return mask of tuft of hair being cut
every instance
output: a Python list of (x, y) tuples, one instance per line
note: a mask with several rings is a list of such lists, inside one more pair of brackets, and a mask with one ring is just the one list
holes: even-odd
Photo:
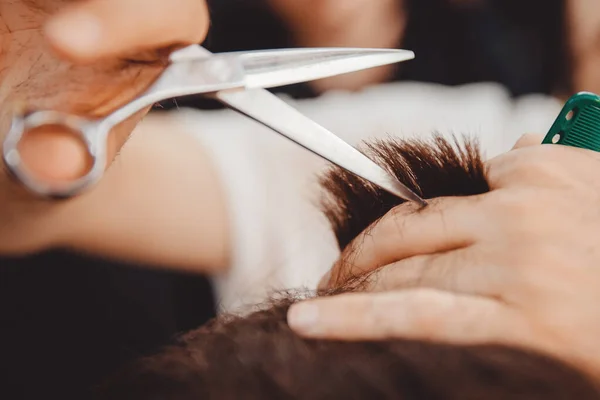
[[(463, 136), (461, 141), (455, 137), (450, 141), (439, 135), (434, 135), (431, 141), (419, 140), (402, 140), (395, 138), (374, 141), (365, 145), (364, 153), (370, 158), (423, 198), (434, 198), (452, 196), (467, 196), (485, 193), (489, 191), (484, 164), (478, 142)], [(331, 223), (340, 249), (344, 249), (354, 238), (396, 206), (406, 201), (382, 189), (347, 171), (336, 167), (332, 169), (321, 178), (321, 185), (325, 190), (322, 205), (323, 211)]]

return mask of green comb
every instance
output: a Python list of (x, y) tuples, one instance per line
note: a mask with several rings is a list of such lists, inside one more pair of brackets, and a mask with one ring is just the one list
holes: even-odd
[(542, 144), (557, 144), (587, 149), (595, 151), (600, 151), (600, 96), (587, 92), (580, 92), (571, 97), (565, 104), (556, 120), (542, 142)]

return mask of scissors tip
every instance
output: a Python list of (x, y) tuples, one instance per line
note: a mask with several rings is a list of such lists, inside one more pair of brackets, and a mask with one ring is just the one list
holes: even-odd
[[(375, 48), (352, 48), (348, 50), (350, 50), (357, 55), (383, 54), (400, 56), (404, 58), (408, 56), (412, 56), (414, 58), (415, 55), (413, 51), (402, 49)], [(334, 51), (337, 49), (335, 48), (330, 49)]]
[(410, 60), (415, 58), (415, 54), (413, 51), (401, 49), (363, 49), (357, 48), (355, 49), (350, 49), (346, 52), (337, 51), (334, 49), (323, 58), (339, 58), (344, 57), (350, 61), (362, 61), (362, 69), (370, 68), (371, 66), (378, 66), (391, 64)]
[[(272, 50), (268, 52), (271, 57), (275, 56), (280, 57), (280, 60), (285, 63), (290, 62), (290, 63), (302, 61), (315, 63), (324, 62), (331, 60), (361, 58), (369, 59), (375, 57), (387, 56), (398, 61), (410, 60), (416, 56), (413, 51), (402, 49), (374, 48), (331, 47), (326, 47), (322, 48), (301, 48), (277, 50)], [(253, 56), (261, 57), (258, 51)], [(266, 56), (267, 52), (263, 52), (262, 56)]]
[[(390, 193), (407, 201), (410, 201), (415, 203), (422, 207), (426, 206), (428, 203), (422, 198), (403, 184), (396, 179), (390, 175), (388, 176), (391, 180), (391, 184), (384, 184), (373, 182), (377, 184), (382, 188), (390, 192)], [(390, 182), (390, 180), (387, 181)]]
[(415, 55), (413, 51), (400, 49), (366, 48), (301, 48), (297, 49), (289, 49), (247, 52), (240, 54), (247, 76), (247, 87), (272, 87), (320, 79), (396, 63), (413, 59)]

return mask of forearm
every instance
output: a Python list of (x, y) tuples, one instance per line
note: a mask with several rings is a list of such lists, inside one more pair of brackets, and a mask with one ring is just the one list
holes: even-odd
[[(164, 265), (193, 271), (212, 272), (224, 269), (228, 263), (228, 221), (220, 183), (209, 158), (197, 140), (189, 135), (174, 130), (165, 118), (152, 116), (141, 124), (98, 186), (91, 191), (77, 198), (45, 207), (38, 217), (14, 225), (20, 229), (13, 230), (13, 246), (28, 251), (50, 246), (58, 246), (151, 265)], [(37, 232), (31, 240), (26, 237), (31, 232)], [(0, 238), (11, 233), (1, 230)]]

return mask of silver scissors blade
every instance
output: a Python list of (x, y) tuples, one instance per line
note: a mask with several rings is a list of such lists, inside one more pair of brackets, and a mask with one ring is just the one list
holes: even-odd
[(362, 153), (325, 128), (305, 116), (271, 93), (263, 89), (254, 89), (245, 91), (223, 91), (216, 93), (215, 97), (231, 108), (279, 133), (298, 144), (336, 165), (345, 169), (403, 199), (422, 205), (427, 205), (424, 200), (386, 171)]
[(414, 52), (405, 50), (336, 48), (316, 48), (250, 51), (213, 54), (199, 45), (192, 45), (172, 53), (170, 59), (171, 63), (156, 82), (145, 93), (105, 118), (105, 126), (115, 126), (143, 108), (168, 98), (199, 94), (211, 94), (222, 90), (239, 89), (269, 88), (329, 77), (398, 62), (414, 58)]
[[(412, 51), (392, 49), (330, 48), (306, 48), (233, 52), (212, 54), (200, 46), (190, 46), (172, 54), (170, 59), (173, 64), (182, 63), (196, 64), (198, 69), (205, 74), (206, 62), (233, 71), (243, 71), (244, 87), (248, 89), (259, 88), (270, 88), (321, 79), (362, 70), (396, 63), (413, 59), (415, 55)], [(223, 90), (231, 88), (224, 85)]]
[(324, 48), (320, 49), (291, 49), (263, 51), (241, 54), (239, 56), (246, 73), (246, 85), (247, 89), (256, 88), (267, 88), (315, 80), (409, 60), (414, 58), (414, 52), (406, 50), (337, 48)]
[(313, 153), (401, 198), (422, 205), (427, 205), (424, 200), (365, 155), (325, 128), (300, 113), (264, 88), (280, 86), (323, 78), (412, 59), (415, 53), (405, 50), (340, 48), (294, 49), (272, 50), (213, 54), (200, 46), (190, 47), (172, 55), (172, 60), (212, 58), (222, 56), (237, 55), (242, 62), (246, 78), (246, 90), (222, 90), (215, 93), (215, 97), (230, 108), (262, 124), (305, 148)]

